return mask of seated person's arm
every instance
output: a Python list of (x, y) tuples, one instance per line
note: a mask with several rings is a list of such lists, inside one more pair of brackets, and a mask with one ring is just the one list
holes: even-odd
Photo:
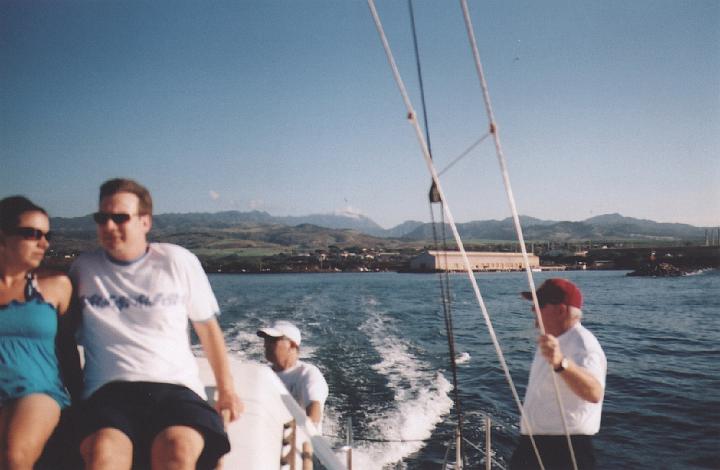
[(228, 420), (233, 421), (238, 418), (245, 407), (236, 393), (233, 378), (231, 374), (223, 335), (216, 319), (212, 318), (202, 322), (192, 322), (193, 327), (198, 336), (214, 375), (218, 392), (218, 399), (215, 406), (218, 412), (228, 411), (230, 415)]
[(320, 424), (320, 422), (322, 415), (322, 404), (318, 401), (312, 401), (308, 406), (306, 410), (306, 414), (316, 426)]

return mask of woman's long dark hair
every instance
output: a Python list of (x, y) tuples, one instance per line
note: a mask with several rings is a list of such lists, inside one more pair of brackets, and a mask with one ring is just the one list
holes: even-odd
[(11, 196), (0, 200), (0, 230), (5, 231), (11, 230), (17, 227), (19, 223), (21, 215), (26, 212), (41, 212), (47, 216), (47, 212), (42, 208), (23, 196)]

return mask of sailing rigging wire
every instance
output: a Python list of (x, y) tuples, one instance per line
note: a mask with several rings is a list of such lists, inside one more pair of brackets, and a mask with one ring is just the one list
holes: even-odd
[[(473, 272), (462, 240), (459, 235), (453, 216), (441, 185), (433, 162), (431, 158), (422, 132), (417, 121), (415, 112), (412, 105), (395, 61), (373, 0), (368, 0), (368, 4), (386, 54), (387, 59), (407, 110), (407, 117), (414, 130), (419, 143), (428, 169), (435, 184), (436, 189), (440, 196), (448, 222), (462, 258), (464, 266), (482, 313), (486, 326), (505, 376), (510, 386), (513, 397), (523, 419), (529, 429), (529, 424), (523, 412), (523, 407), (513, 381), (506, 361), (490, 319), (486, 306)], [(533, 443), (541, 468), (544, 470), (536, 447)]]
[(410, 17), (416, 65), (422, 107), (428, 151), (432, 159), (432, 148), (430, 138), (429, 124), (428, 120), (426, 103), (424, 89), (422, 70), (416, 31), (416, 26), (413, 7), (412, 0), (408, 0), (408, 4)]
[[(459, 389), (457, 375), (457, 357), (451, 307), (451, 297), (449, 273), (448, 268), (439, 273), (443, 303), (444, 318), (446, 331), (446, 336), (448, 343), (449, 354), (453, 383), (453, 394), (457, 418), (457, 434), (460, 440), (456, 440), (457, 454), (462, 455), (462, 445), (464, 420), (459, 393)], [(447, 255), (448, 251), (447, 242), (447, 237), (445, 231), (445, 223), (444, 212), (441, 207), (442, 246), (446, 269), (449, 265)], [(435, 246), (438, 246), (438, 239), (434, 214), (431, 201), (430, 208), (432, 221), (433, 235)]]
[[(418, 123), (416, 115), (388, 42), (373, 0), (367, 1), (395, 80), (407, 110), (407, 117), (413, 127), (427, 166), (433, 180), (433, 187), (443, 205), (443, 209), (456, 242), (473, 289), (502, 368), (521, 416), (521, 420), (528, 430), (529, 437), (540, 467), (544, 470), (544, 466), (534, 439), (530, 425), (525, 415), (524, 410), (490, 319), (486, 307), (475, 278), (461, 238), (443, 191), (425, 139)], [(480, 78), (486, 109), (490, 123), (490, 133), (494, 135), (495, 145), (506, 191), (513, 215), (513, 219), (522, 253), (535, 308), (536, 316), (541, 333), (545, 332), (540, 313), (539, 304), (535, 290), (535, 286), (529, 266), (529, 262), (518, 214), (504, 158), (484, 76), (466, 2), (461, 0), (461, 4), (477, 70)], [(557, 379), (553, 377), (557, 399), (573, 464), (573, 469), (577, 470), (577, 465), (562, 406)]]
[[(497, 157), (510, 207), (517, 236), (521, 249), (524, 265), (533, 302), (535, 314), (541, 334), (546, 334), (537, 297), (534, 280), (530, 266), (526, 246), (510, 181), (505, 158), (502, 148), (491, 103), (489, 92), (482, 65), (467, 2), (467, 0), (460, 0), (464, 20), (478, 76), (480, 82), (487, 115), (490, 125), (491, 133), (493, 134)], [(575, 454), (568, 428), (557, 377), (552, 374), (555, 391), (555, 395), (561, 418), (574, 470), (578, 470)], [(541, 460), (530, 431), (531, 441), (537, 457), (542, 466)]]
[(450, 169), (463, 158), (468, 155), (471, 151), (491, 135), (489, 132), (484, 135), (478, 139), (465, 150), (457, 157), (450, 162), (447, 166), (438, 172), (438, 176), (441, 176)]
[[(460, 438), (456, 445), (460, 447), (457, 451), (458, 455), (462, 455), (463, 417), (458, 385), (455, 341), (452, 317), (449, 272), (445, 270), (439, 273), (439, 277), (444, 320), (445, 324), (453, 386), (453, 398), (457, 419), (457, 433)], [(408, 5), (410, 17), (414, 49), (424, 123), (425, 133), (429, 155), (432, 160), (432, 154), (427, 107), (425, 97), (422, 69), (416, 30), (416, 25), (412, 0), (408, 0)], [(439, 201), (432, 183), (429, 196), (429, 204), (432, 223), (433, 238), (436, 249), (440, 247), (437, 233), (433, 205)], [(441, 204), (442, 242), (443, 253), (447, 253), (447, 239), (444, 228), (444, 212)]]

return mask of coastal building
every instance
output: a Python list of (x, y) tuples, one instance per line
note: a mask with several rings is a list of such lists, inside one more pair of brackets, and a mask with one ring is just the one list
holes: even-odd
[[(466, 252), (473, 271), (511, 271), (524, 269), (522, 253), (496, 252)], [(464, 271), (465, 267), (460, 252), (456, 251), (429, 250), (418, 255), (410, 261), (410, 270), (419, 272), (444, 270), (455, 271)], [(531, 269), (536, 269), (540, 267), (539, 256), (528, 253), (529, 264)]]

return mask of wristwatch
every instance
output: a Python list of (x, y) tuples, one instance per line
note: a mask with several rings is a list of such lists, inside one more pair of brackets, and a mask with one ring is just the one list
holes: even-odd
[(563, 357), (558, 367), (554, 368), (554, 371), (557, 373), (563, 372), (569, 365), (569, 360), (567, 357)]

